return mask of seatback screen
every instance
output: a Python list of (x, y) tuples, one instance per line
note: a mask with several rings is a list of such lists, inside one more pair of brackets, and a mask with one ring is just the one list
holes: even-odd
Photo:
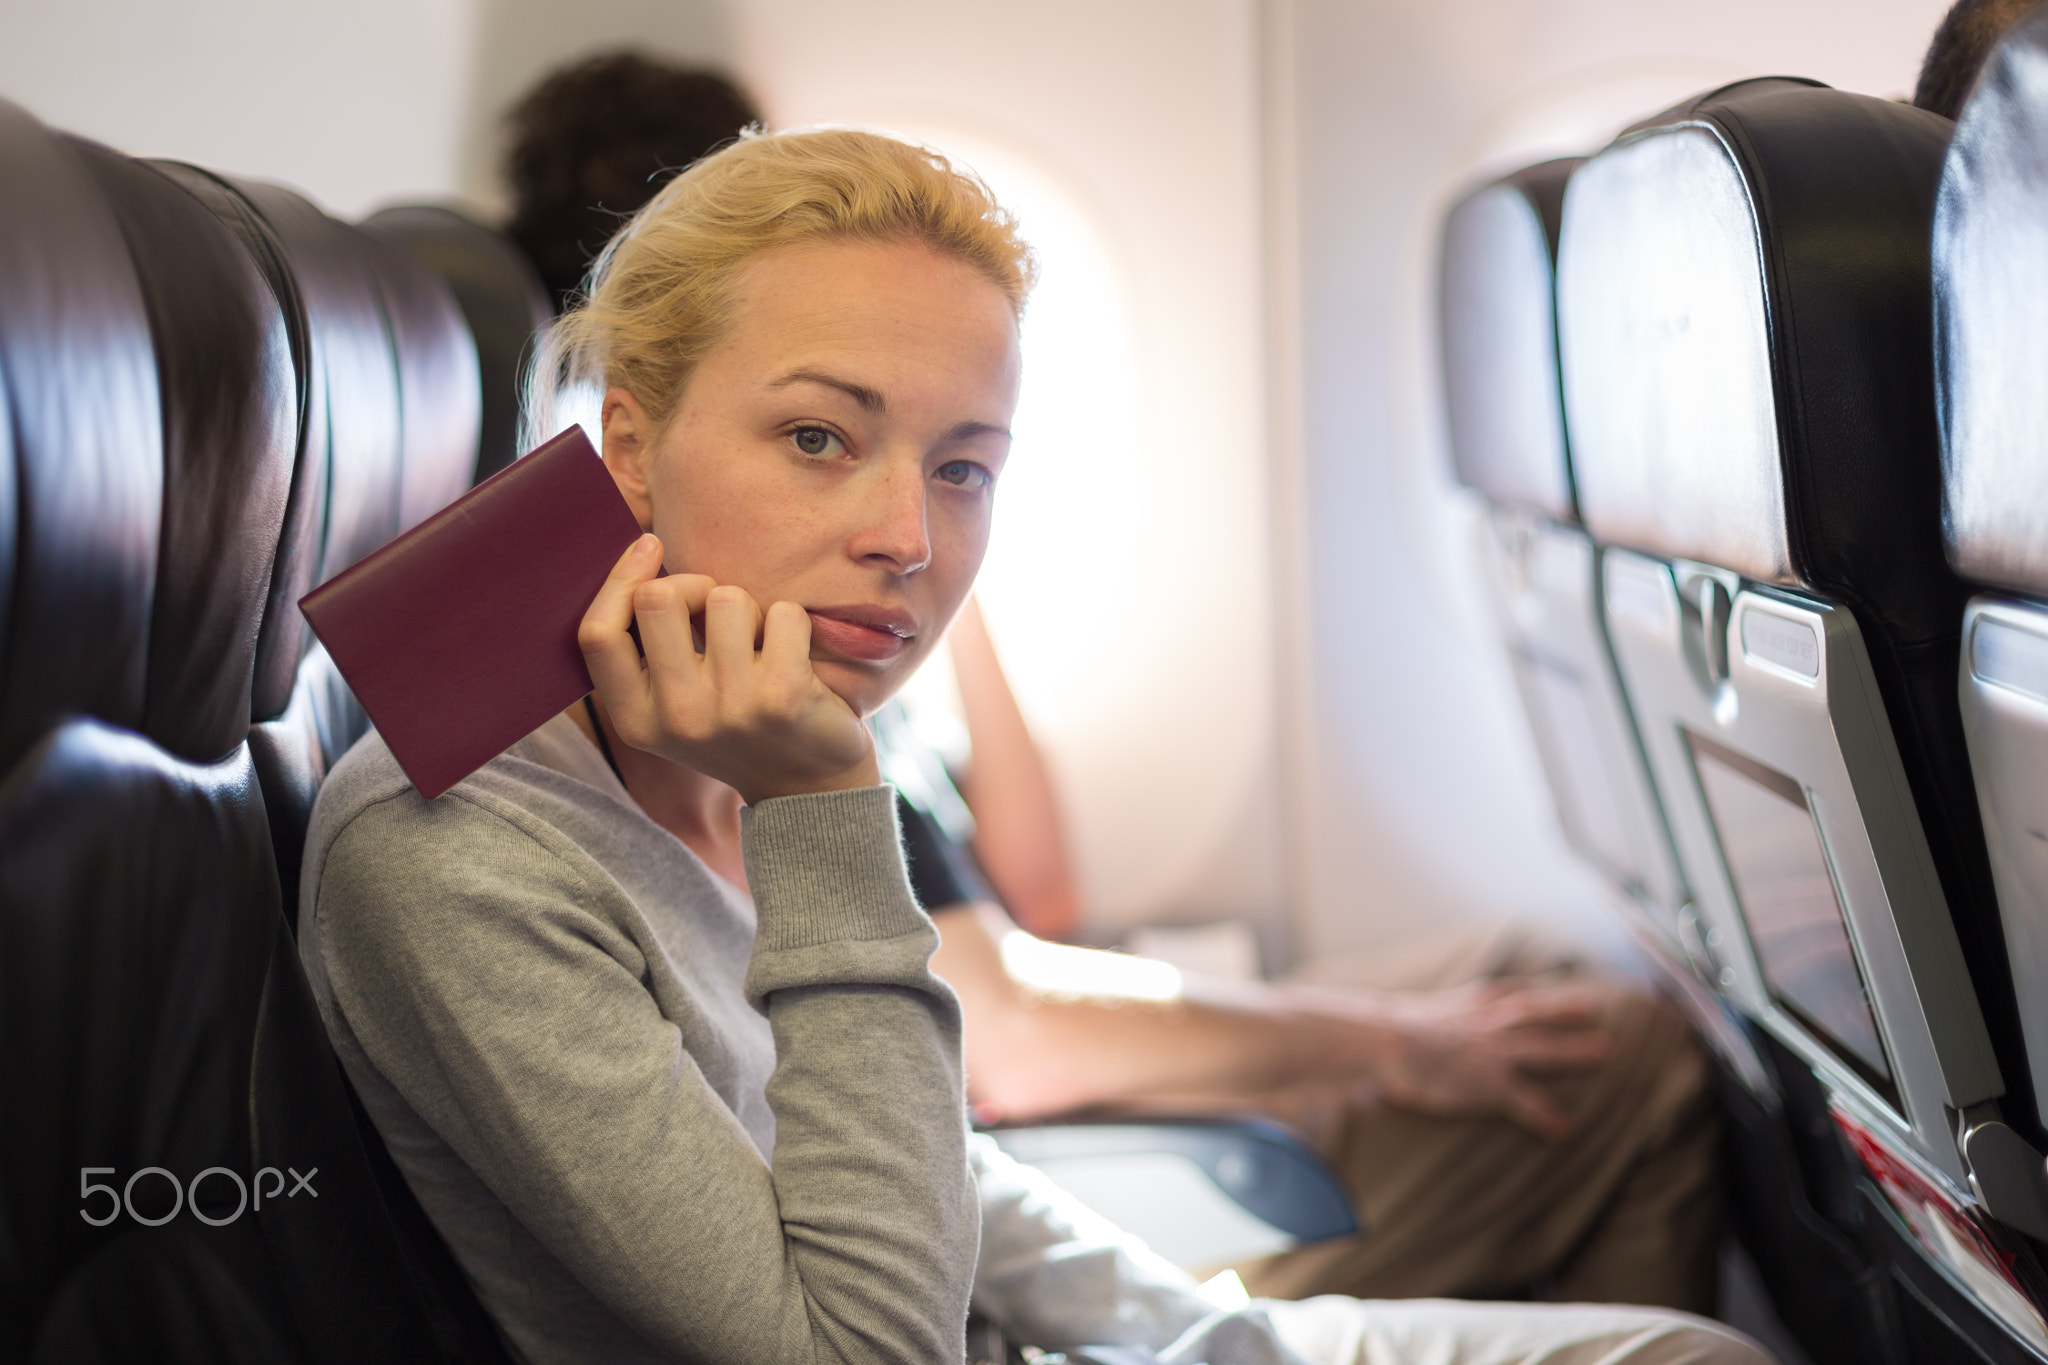
[(1687, 730), (1684, 734), (1760, 968), (1772, 997), (1896, 1108), (1899, 1099), (1829, 864), (1805, 792), (1793, 779)]

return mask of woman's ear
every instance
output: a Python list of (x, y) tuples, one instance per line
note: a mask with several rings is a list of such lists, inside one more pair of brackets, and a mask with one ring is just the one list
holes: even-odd
[(649, 489), (649, 466), (653, 456), (655, 430), (637, 399), (625, 388), (611, 388), (604, 396), (601, 415), (603, 461), (624, 498), (644, 530), (652, 530), (652, 504)]

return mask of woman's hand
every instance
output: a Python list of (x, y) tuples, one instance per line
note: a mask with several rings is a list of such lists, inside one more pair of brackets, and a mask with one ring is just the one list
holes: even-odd
[[(878, 785), (880, 777), (871, 737), (845, 700), (823, 685), (810, 665), (810, 616), (795, 602), (776, 602), (764, 614), (745, 590), (698, 575), (660, 576), (662, 543), (647, 533), (624, 553), (584, 617), (577, 637), (594, 683), (621, 741), (696, 770), (735, 788), (749, 805), (780, 796)], [(703, 617), (701, 652), (693, 633), (693, 617)], [(637, 622), (641, 642), (637, 648), (627, 629)]]

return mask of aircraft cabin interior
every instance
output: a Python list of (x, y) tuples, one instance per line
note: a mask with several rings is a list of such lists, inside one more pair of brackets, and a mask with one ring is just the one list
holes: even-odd
[(2048, 2), (1507, 0), (1453, 8), (1352, 0), (1046, 0), (1024, 9), (900, 0), (361, 0), (358, 4), (88, 0), (0, 8), (0, 1362), (860, 1361), (2024, 1365), (2048, 1350)]

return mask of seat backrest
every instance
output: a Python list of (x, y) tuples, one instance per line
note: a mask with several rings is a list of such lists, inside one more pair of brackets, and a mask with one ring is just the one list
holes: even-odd
[(1934, 232), (1936, 347), (1943, 449), (1945, 524), (1950, 561), (1965, 578), (1996, 591), (1973, 598), (1964, 617), (1960, 696), (2037, 1104), (2048, 1098), (2048, 383), (2048, 177), (2038, 151), (2048, 137), (2048, 14), (2019, 22), (1992, 58), (1960, 121), (1944, 167)]
[(1556, 340), (1555, 263), (1566, 184), (1582, 159), (1546, 161), (1476, 188), (1456, 202), (1445, 218), (1440, 259), (1440, 310), (1443, 374), (1452, 455), (1459, 478), (1490, 504), (1483, 543), (1510, 661), (1566, 837), (1573, 847), (1617, 888), (1635, 926), (1649, 931), (1668, 953), (1684, 951), (1688, 897), (1605, 634), (1596, 548), (1579, 523), (1561, 394)]
[[(316, 1360), (502, 1358), (502, 1346), (409, 1198), (366, 1146), (284, 922), (263, 796), (244, 733), (262, 670), (265, 608), (297, 500), (304, 331), (292, 280), (209, 186), (49, 132), (20, 110), (0, 103), (0, 403), (10, 415), (0, 486), (22, 494), (6, 505), (0, 563), (18, 565), (0, 624), (9, 748), (0, 762), (0, 1108), (17, 1119), (0, 1126), (0, 1359)], [(324, 491), (302, 513), (318, 528)]]
[(216, 182), (223, 212), (242, 213), (292, 274), (304, 319), (306, 435), (294, 484), (293, 511), (318, 510), (317, 533), (286, 537), (277, 556), (262, 630), (293, 667), (259, 690), (250, 737), (268, 806), (287, 911), (295, 922), (300, 858), (311, 809), (328, 768), (369, 729), (367, 717), (308, 630), (296, 603), (305, 593), (455, 498), (466, 488), (474, 465), (480, 409), (478, 356), (453, 293), (441, 278), (386, 240), (341, 222), (290, 189), (270, 184)]
[(311, 423), (314, 360), (306, 304), (279, 237), (248, 197), (230, 181), (185, 163), (158, 161), (149, 164), (184, 189), (233, 235), (268, 284), (282, 314), (292, 366), (291, 401), (294, 429), (287, 496), (259, 624), (248, 716), (260, 720), (282, 712), (292, 692), (307, 633), (303, 619), (292, 607), (311, 586), (325, 531), (327, 479), (325, 434)]
[(363, 230), (399, 246), (441, 277), (451, 289), (475, 342), (479, 370), (480, 426), (471, 482), (482, 482), (519, 456), (520, 379), (535, 339), (553, 318), (546, 292), (531, 262), (511, 239), (480, 224), (457, 209), (438, 205), (404, 205), (386, 208), (362, 222)]
[(405, 531), (452, 501), (470, 488), (477, 455), (481, 415), (480, 370), (476, 345), (456, 297), (444, 279), (397, 244), (358, 228), (351, 231), (377, 278), (399, 385), (403, 451), (399, 478), (398, 531)]
[(1567, 192), (1559, 280), (1560, 344), (1580, 510), (1605, 554), (1607, 621), (1690, 884), (1719, 945), (1714, 959), (1729, 996), (1813, 1066), (1835, 1096), (1961, 1187), (1969, 1176), (1950, 1115), (1983, 1113), (2013, 1082), (1992, 1040), (2015, 1013), (1990, 904), (1953, 687), (1961, 590), (1942, 558), (1929, 337), (1927, 236), (1949, 123), (1922, 110), (1775, 78), (1718, 89), (1634, 127), (1577, 171)]
[(1446, 214), (1440, 250), (1439, 296), (1443, 377), (1452, 458), (1459, 480), (1496, 504), (1525, 507), (1559, 522), (1579, 520), (1569, 458), (1556, 351), (1555, 267), (1566, 184), (1584, 158), (1563, 158), (1539, 163), (1479, 186), (1462, 196)]
[(0, 770), (11, 764), (66, 713), (89, 713), (132, 729), (143, 725), (164, 468), (158, 387), (147, 308), (120, 227), (86, 169), (26, 113), (0, 103), (0, 328), (0, 449), (14, 471), (0, 486)]
[(153, 340), (162, 418), (163, 500), (141, 731), (171, 753), (201, 761), (217, 760), (243, 742), (249, 720), (258, 634), (285, 512), (299, 430), (298, 382), (284, 304), (274, 282), (217, 216), (168, 175), (94, 144), (68, 140), (119, 223), (139, 284)]
[(307, 419), (308, 447), (317, 450), (326, 485), (324, 532), (301, 595), (386, 542), (401, 529), (405, 443), (402, 388), (378, 265), (353, 228), (329, 216), (297, 193), (273, 184), (240, 182), (236, 185), (278, 240), (287, 265), (297, 280), (306, 312), (309, 338)]

